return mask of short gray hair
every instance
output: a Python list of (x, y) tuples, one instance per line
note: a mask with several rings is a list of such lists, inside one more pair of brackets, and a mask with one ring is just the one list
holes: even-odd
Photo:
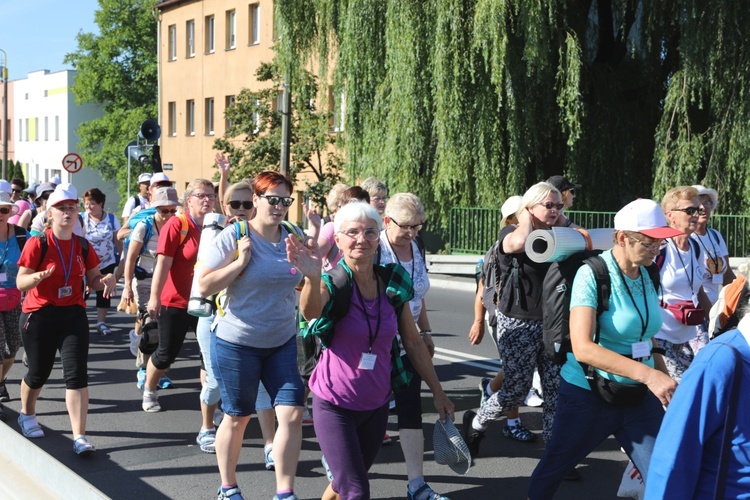
[(385, 210), (384, 215), (399, 222), (403, 222), (410, 220), (414, 217), (418, 218), (420, 222), (424, 222), (426, 217), (423, 205), (418, 197), (411, 193), (397, 193), (388, 200)]
[(345, 222), (364, 221), (370, 219), (376, 222), (379, 232), (382, 228), (382, 220), (377, 210), (368, 203), (357, 200), (353, 200), (339, 209), (334, 220), (334, 231), (338, 233)]
[(367, 177), (360, 185), (371, 197), (375, 197), (379, 192), (383, 192), (387, 196), (388, 191), (386, 186), (384, 182), (374, 177)]

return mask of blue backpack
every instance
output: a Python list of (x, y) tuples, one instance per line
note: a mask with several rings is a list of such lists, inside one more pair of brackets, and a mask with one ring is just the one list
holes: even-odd
[(147, 228), (144, 237), (144, 242), (138, 255), (144, 254), (148, 242), (152, 236), (153, 232), (153, 216), (156, 212), (156, 208), (149, 208), (147, 209), (142, 209), (131, 216), (128, 220), (128, 226), (131, 232), (124, 241), (123, 246), (123, 255), (127, 257), (127, 250), (130, 242), (133, 229), (134, 229), (139, 222), (143, 222)]

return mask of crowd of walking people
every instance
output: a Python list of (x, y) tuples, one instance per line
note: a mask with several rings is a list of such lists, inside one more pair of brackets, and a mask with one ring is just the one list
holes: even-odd
[[(336, 185), (327, 196), (327, 218), (305, 204), (306, 231), (287, 221), (294, 191), (291, 181), (275, 171), (228, 186), (229, 161), (217, 154), (220, 183), (195, 178), (181, 194), (163, 172), (138, 176), (139, 193), (126, 200), (121, 218), (106, 209), (106, 195), (94, 186), (79, 197), (76, 187), (56, 179), (27, 188), (22, 180), (0, 181), (0, 335), (3, 356), (0, 403), (11, 400), (6, 380), (22, 345), (28, 369), (20, 381), (18, 429), (29, 440), (45, 436), (35, 406), (59, 352), (75, 453), (86, 456), (97, 450), (87, 437), (89, 323), (85, 307), (89, 291), (95, 294), (95, 332), (106, 337), (114, 332), (106, 322), (118, 281), (124, 279), (120, 308), (136, 316), (128, 337), (144, 413), (162, 412), (158, 391), (174, 384), (167, 373), (181, 353), (188, 332), (195, 332), (202, 356), (196, 443), (202, 452), (215, 454), (218, 467), (218, 499), (243, 499), (237, 475), (244, 434), (252, 415), (258, 416), (264, 443), (262, 464), (276, 474), (276, 500), (295, 499), (295, 478), (301, 450), (303, 421), (314, 426), (329, 484), (320, 498), (370, 499), (369, 471), (382, 445), (391, 442), (385, 427), (394, 404), (405, 465), (406, 495), (409, 500), (446, 500), (425, 481), (421, 394), (423, 381), (431, 393), (441, 422), (455, 421), (454, 404), (446, 395), (431, 360), (436, 350), (426, 303), (430, 287), (424, 244), (419, 234), (427, 219), (421, 200), (410, 192), (390, 194), (383, 182), (370, 177), (357, 186)], [(743, 319), (747, 304), (725, 298), (722, 287), (745, 286), (746, 265), (737, 278), (730, 267), (726, 242), (708, 218), (719, 202), (718, 191), (698, 185), (674, 187), (658, 202), (642, 198), (627, 204), (614, 216), (611, 248), (585, 260), (571, 279), (569, 294), (569, 348), (559, 363), (545, 350), (546, 285), (551, 265), (529, 258), (526, 242), (534, 230), (556, 228), (581, 229), (565, 214), (581, 185), (556, 175), (502, 204), (503, 225), (481, 272), (468, 340), (480, 344), (488, 323), (502, 367), (495, 377), (479, 380), (478, 408), (463, 412), (461, 431), (471, 457), (476, 459), (490, 423), (504, 419), (503, 436), (523, 442), (534, 442), (539, 435), (521, 422), (519, 407), (542, 404), (544, 452), (529, 482), (529, 499), (552, 498), (563, 480), (581, 478), (575, 466), (612, 434), (644, 480), (646, 498), (699, 498), (719, 490), (728, 498), (750, 498), (749, 411), (737, 399), (750, 390), (750, 320)], [(722, 324), (739, 325), (725, 332), (709, 329), (709, 311), (721, 305)], [(310, 373), (301, 373), (302, 343), (314, 346), (315, 355), (304, 360)]]

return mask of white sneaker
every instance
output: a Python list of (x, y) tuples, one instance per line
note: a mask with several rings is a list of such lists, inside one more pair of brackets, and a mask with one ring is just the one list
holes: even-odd
[(542, 405), (544, 401), (537, 393), (536, 389), (532, 388), (527, 395), (524, 402), (525, 405), (531, 407), (538, 407)]
[(314, 422), (312, 414), (308, 406), (305, 406), (304, 409), (301, 424), (303, 428), (310, 427), (314, 425)]
[(214, 425), (218, 428), (220, 425), (224, 417), (224, 413), (221, 409), (217, 408), (214, 413), (213, 417), (213, 421)]
[(138, 352), (138, 348), (140, 341), (140, 336), (136, 334), (135, 330), (131, 329), (129, 333), (130, 345), (130, 351), (133, 356), (137, 358)]

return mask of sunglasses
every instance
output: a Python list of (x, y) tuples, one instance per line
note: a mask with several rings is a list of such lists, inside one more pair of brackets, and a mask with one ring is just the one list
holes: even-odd
[(46, 193), (44, 194), (43, 194), (39, 197), (43, 200), (48, 200), (50, 193)]
[(564, 205), (563, 203), (559, 203), (548, 202), (544, 203), (538, 203), (536, 204), (542, 206), (548, 210), (552, 210), (554, 208), (559, 211), (563, 209)]
[(4, 214), (8, 214), (13, 210), (9, 207), (0, 207), (0, 214), (6, 215)]
[(696, 214), (701, 215), (705, 214), (705, 210), (702, 206), (696, 207), (692, 206), (690, 207), (674, 209), (676, 211), (680, 211), (692, 216)]
[(250, 201), (243, 201), (233, 200), (229, 202), (229, 205), (232, 209), (237, 210), (241, 207), (247, 210), (250, 210), (253, 206), (252, 202)]
[(285, 207), (290, 207), (294, 201), (294, 197), (285, 197), (270, 195), (266, 195), (264, 194), (259, 196), (262, 198), (265, 198), (271, 206), (276, 206), (280, 203)]
[(15, 193), (21, 193), (24, 191), (21, 189), (12, 188), (12, 192)]
[(177, 209), (159, 209), (159, 212), (163, 215), (171, 214), (175, 214), (177, 213)]

